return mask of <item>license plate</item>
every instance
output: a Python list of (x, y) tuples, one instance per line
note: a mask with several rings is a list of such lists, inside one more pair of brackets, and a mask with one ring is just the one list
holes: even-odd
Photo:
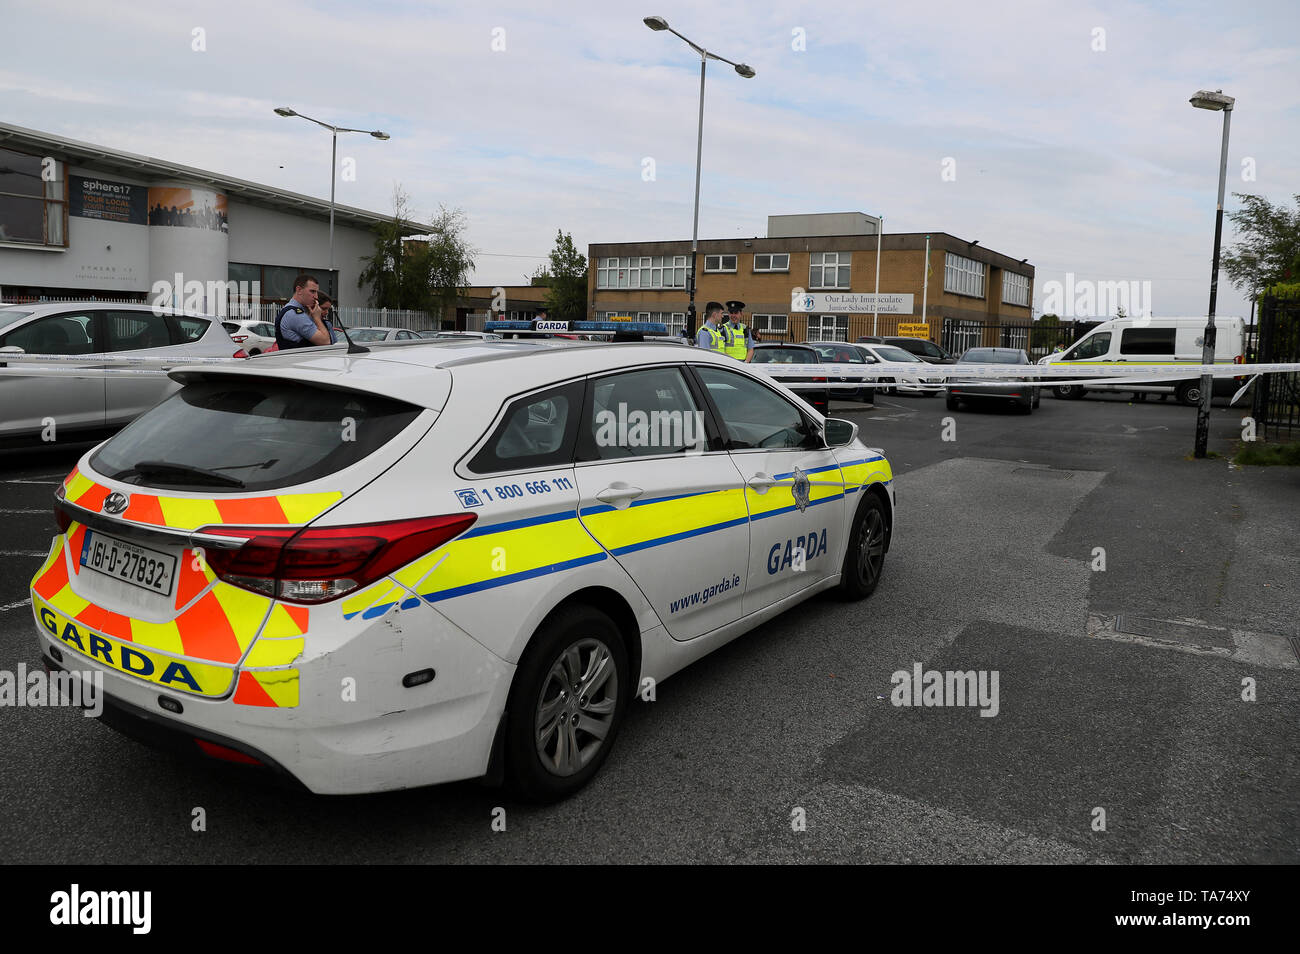
[(173, 589), (176, 566), (176, 557), (153, 549), (126, 542), (96, 531), (86, 531), (79, 564), (94, 571), (153, 593), (170, 596)]

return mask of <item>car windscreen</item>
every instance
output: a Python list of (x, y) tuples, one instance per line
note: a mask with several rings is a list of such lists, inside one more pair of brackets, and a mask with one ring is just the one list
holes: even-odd
[(894, 362), (923, 363), (915, 355), (901, 348), (892, 346), (875, 346), (873, 350), (883, 361)]
[(95, 453), (90, 464), (106, 477), (144, 486), (223, 493), (270, 490), (301, 484), (335, 473), (361, 460), (391, 440), (417, 417), (421, 408), (376, 395), (268, 378), (205, 378), (188, 385), (134, 421)]
[(349, 335), (353, 341), (360, 342), (372, 342), (384, 340), (389, 333), (387, 329), (354, 329), (349, 331)]
[(791, 348), (757, 348), (752, 359), (753, 363), (809, 364), (818, 364), (820, 360), (816, 352), (811, 349), (806, 350)]
[(0, 330), (33, 314), (33, 311), (14, 308), (0, 308)]
[(865, 363), (861, 353), (858, 349), (827, 346), (813, 346), (823, 360), (836, 363)]
[(1020, 353), (1012, 351), (1005, 351), (990, 349), (970, 349), (959, 359), (961, 363), (994, 363), (1017, 364), (1024, 363)]

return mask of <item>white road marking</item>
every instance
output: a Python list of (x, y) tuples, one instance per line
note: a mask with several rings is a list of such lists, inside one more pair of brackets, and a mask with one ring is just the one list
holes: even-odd
[(61, 479), (48, 480), (30, 479), (11, 479), (4, 482), (6, 483), (21, 484), (44, 485), (57, 485), (62, 483)]
[(44, 558), (48, 555), (47, 551), (6, 550), (0, 550), (0, 556), (12, 556), (23, 557)]
[(43, 514), (52, 512), (47, 508), (38, 508), (24, 509), (0, 508), (0, 514)]
[(4, 605), (0, 605), (0, 612), (11, 610), (30, 605), (30, 598), (18, 602)]

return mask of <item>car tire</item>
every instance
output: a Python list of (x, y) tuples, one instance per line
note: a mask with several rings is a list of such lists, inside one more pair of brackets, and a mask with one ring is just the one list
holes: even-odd
[(959, 399), (950, 396), (946, 400), (946, 406), (948, 410), (955, 411), (959, 409), (960, 405)]
[(1086, 392), (1084, 388), (1076, 385), (1059, 385), (1054, 388), (1054, 393), (1057, 398), (1068, 399), (1081, 399)]
[(1018, 407), (1021, 412), (1028, 415), (1033, 413), (1034, 405), (1031, 398), (1023, 403), (1018, 404)]
[(841, 578), (837, 593), (843, 600), (860, 600), (869, 597), (875, 590), (883, 573), (888, 522), (884, 505), (876, 494), (864, 491), (866, 495), (857, 510), (850, 532), (841, 572)]
[(617, 625), (605, 614), (591, 606), (575, 605), (553, 614), (540, 627), (522, 656), (509, 694), (505, 742), (507, 783), (516, 796), (531, 802), (554, 802), (581, 789), (599, 770), (613, 746), (633, 690), (627, 652)]
[(1033, 405), (1034, 408), (1038, 408), (1041, 404), (1041, 391), (1036, 390), (1034, 394)]
[(1200, 381), (1185, 381), (1178, 385), (1175, 394), (1177, 400), (1184, 405), (1193, 406), (1199, 404), (1201, 394)]

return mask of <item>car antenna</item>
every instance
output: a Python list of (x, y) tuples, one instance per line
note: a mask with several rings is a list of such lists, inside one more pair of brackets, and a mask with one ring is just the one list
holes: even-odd
[(347, 354), (359, 354), (370, 353), (370, 349), (357, 345), (349, 336), (345, 327), (340, 324), (339, 328), (348, 344)]

